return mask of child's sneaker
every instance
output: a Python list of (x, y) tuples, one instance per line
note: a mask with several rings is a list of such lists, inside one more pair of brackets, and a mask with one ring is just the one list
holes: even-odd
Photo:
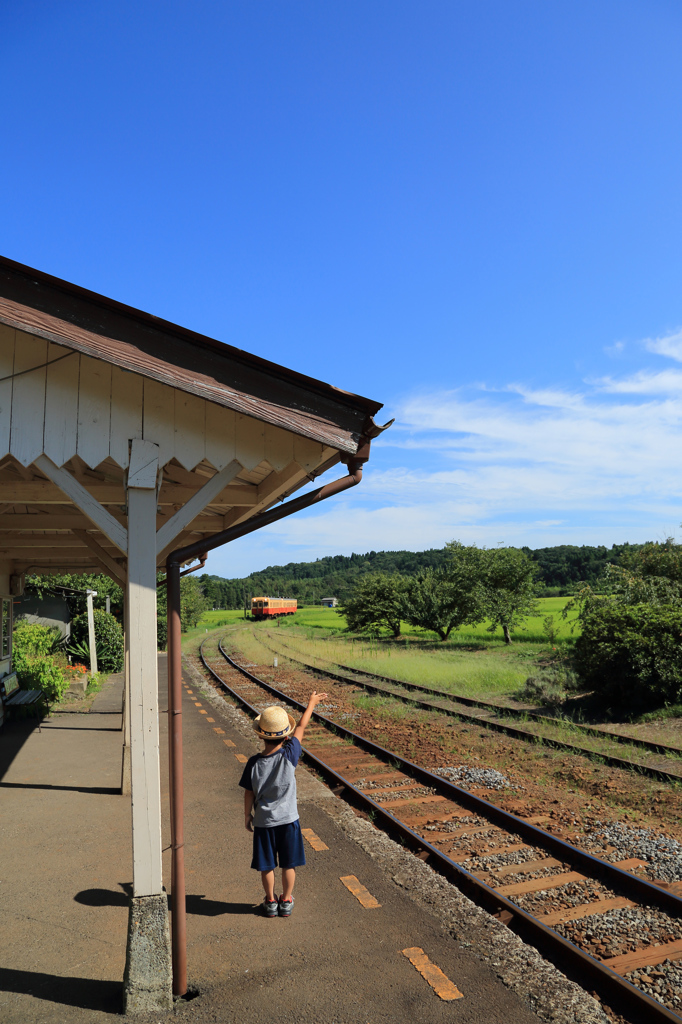
[(278, 905), (278, 914), (282, 917), (289, 917), (292, 912), (294, 904), (294, 898), (292, 897), (286, 901), (281, 897), (280, 897)]
[(265, 898), (262, 904), (263, 911), (266, 917), (273, 917), (278, 915), (278, 909), (279, 905), (277, 899), (270, 901)]

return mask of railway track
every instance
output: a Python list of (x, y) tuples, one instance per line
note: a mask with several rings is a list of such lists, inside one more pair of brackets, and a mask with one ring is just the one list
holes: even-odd
[[(423, 709), (443, 713), (468, 721), (473, 721), (488, 728), (525, 741), (539, 742), (573, 753), (598, 759), (609, 766), (634, 771), (665, 782), (682, 782), (682, 761), (674, 768), (663, 761), (653, 764), (602, 752), (554, 737), (544, 735), (503, 720), (510, 717), (526, 717), (545, 724), (553, 724), (553, 719), (533, 711), (521, 711), (491, 702), (457, 695), (447, 691), (376, 674), (331, 661), (329, 665), (343, 669), (346, 674), (313, 664), (300, 657), (301, 652), (277, 637), (278, 648), (266, 643), (259, 633), (256, 640), (275, 654), (284, 657), (313, 673), (355, 687), (361, 687), (369, 693), (382, 694)], [(593, 726), (571, 723), (571, 727), (583, 734), (642, 749), (655, 756), (682, 758), (682, 749), (621, 734)], [(410, 696), (410, 693), (420, 693), (421, 697)]]
[[(537, 948), (569, 976), (633, 1024), (679, 1023), (682, 1003), (675, 989), (676, 960), (682, 957), (682, 898), (627, 871), (641, 862), (626, 861), (615, 865), (595, 857), (538, 827), (538, 819), (522, 819), (327, 718), (316, 712), (307, 733), (304, 759), (323, 776), (334, 791), (456, 885), (471, 898)], [(207, 657), (201, 644), (201, 661), (216, 683), (254, 716), (273, 699), (302, 712), (304, 706), (236, 662), (223, 648), (221, 640), (219, 654)], [(645, 993), (641, 973), (653, 970), (673, 984), (659, 985), (662, 1004)], [(230, 680), (224, 679), (227, 663)]]

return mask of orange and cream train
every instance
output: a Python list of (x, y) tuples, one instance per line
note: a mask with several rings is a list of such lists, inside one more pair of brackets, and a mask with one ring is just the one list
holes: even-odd
[(294, 614), (297, 610), (297, 600), (267, 597), (252, 597), (251, 610), (252, 616), (257, 619), (269, 617), (275, 617)]

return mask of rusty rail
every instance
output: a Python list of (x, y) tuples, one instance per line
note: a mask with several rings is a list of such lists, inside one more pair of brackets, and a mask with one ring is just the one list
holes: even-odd
[[(606, 1003), (634, 1024), (679, 1024), (682, 1019), (602, 963), (583, 951), (454, 862), (323, 761), (303, 747), (303, 757), (333, 785), (337, 794), (359, 809), (373, 812), (374, 820), (390, 835), (399, 839), (477, 904), (495, 916), (504, 915), (505, 923), (523, 939), (536, 947), (581, 987), (596, 991)], [(669, 913), (682, 915), (682, 899), (581, 850), (478, 797), (314, 711), (312, 718), (340, 735), (351, 739), (355, 745), (384, 761), (396, 763), (411, 776), (488, 818), (579, 865), (594, 877), (605, 879), (627, 892), (639, 902), (654, 903)], [(301, 711), (304, 706), (236, 663), (224, 650), (219, 644), (221, 654), (234, 669), (278, 699)], [(255, 716), (259, 712), (224, 681), (206, 661), (201, 644), (201, 663), (220, 686)]]

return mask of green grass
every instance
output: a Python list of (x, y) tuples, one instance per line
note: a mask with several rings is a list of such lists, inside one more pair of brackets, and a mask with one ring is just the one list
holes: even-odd
[(197, 627), (191, 628), (182, 634), (182, 643), (184, 647), (186, 643), (196, 639), (200, 641), (205, 634), (212, 630), (225, 626), (230, 626), (243, 621), (243, 612), (240, 610), (212, 610), (204, 613)]
[[(527, 618), (512, 634), (515, 641), (541, 643), (546, 642), (543, 631), (543, 619), (552, 613), (559, 632), (559, 640), (572, 638), (571, 625), (576, 621), (576, 610), (570, 611), (567, 621), (560, 616), (570, 598), (566, 597), (541, 598), (538, 603), (538, 615)], [(333, 609), (317, 608), (303, 608), (294, 615), (280, 620), (282, 629), (302, 628), (309, 631), (309, 635), (337, 633), (346, 629), (346, 618)], [(466, 627), (452, 634), (444, 646), (455, 643), (469, 643), (473, 641), (502, 639), (502, 632), (499, 628), (493, 633), (488, 631), (488, 621), (474, 627)], [(401, 635), (409, 640), (437, 640), (437, 635), (403, 623), (401, 629)], [(211, 614), (242, 614), (240, 613), (216, 613)]]

